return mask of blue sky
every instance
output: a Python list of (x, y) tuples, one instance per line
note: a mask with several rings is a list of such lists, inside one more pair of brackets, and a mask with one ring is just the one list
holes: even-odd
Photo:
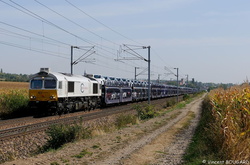
[[(0, 0), (0, 67), (4, 72), (30, 74), (36, 73), (40, 67), (50, 67), (53, 71), (64, 72), (70, 72), (70, 45), (77, 46), (82, 49), (74, 49), (74, 60), (76, 60), (94, 46), (93, 50), (89, 51), (85, 60), (74, 66), (74, 74), (90, 73), (129, 78), (133, 78), (135, 67), (140, 67), (136, 73), (143, 72), (147, 67), (147, 63), (142, 60), (114, 60), (118, 59), (127, 59), (135, 56), (124, 50), (123, 44), (134, 45), (129, 47), (133, 49), (144, 46), (151, 46), (151, 69), (152, 79), (157, 79), (159, 74), (162, 81), (176, 78), (169, 70), (176, 74), (174, 68), (178, 67), (180, 72), (180, 78), (185, 78), (188, 74), (189, 80), (193, 77), (196, 81), (222, 83), (243, 83), (250, 75), (249, 55), (250, 49), (250, 7), (250, 1), (246, 0), (153, 0), (108, 0), (104, 1), (98, 0), (85, 1), (75, 0), (68, 1), (64, 0), (59, 1), (39, 0)], [(136, 52), (146, 59), (148, 54), (146, 49), (135, 49)], [(147, 77), (146, 73), (137, 76), (142, 79)]]

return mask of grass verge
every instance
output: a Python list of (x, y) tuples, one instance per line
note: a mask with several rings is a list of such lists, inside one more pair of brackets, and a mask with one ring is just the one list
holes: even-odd
[[(48, 137), (47, 142), (44, 146), (40, 147), (38, 153), (45, 152), (57, 149), (63, 146), (64, 144), (76, 141), (81, 139), (85, 139), (92, 138), (93, 134), (93, 132), (96, 132), (96, 128), (90, 129), (92, 128), (85, 128), (82, 126), (82, 122), (78, 122), (80, 123), (75, 123), (71, 125), (59, 124), (50, 126), (46, 133)], [(102, 130), (105, 132), (109, 132), (111, 127), (112, 128), (120, 129), (122, 128), (129, 124), (136, 124), (137, 122), (137, 117), (129, 114), (120, 114), (116, 119), (115, 123), (113, 123), (113, 126), (109, 125), (110, 126), (105, 125), (97, 127), (99, 131)]]
[(11, 118), (24, 116), (29, 114), (30, 112), (28, 108), (28, 104), (29, 100), (28, 97), (28, 93), (27, 89), (0, 89), (0, 118), (3, 119), (7, 119)]
[(191, 142), (184, 156), (185, 165), (200, 165), (205, 160), (222, 160), (222, 158), (220, 154), (218, 154), (218, 150), (219, 150), (218, 146), (217, 146), (212, 143), (211, 144), (212, 140), (211, 134), (209, 130), (209, 123), (213, 123), (213, 120), (211, 112), (211, 108), (212, 108), (208, 98), (206, 97), (203, 102), (202, 107), (202, 111), (201, 118)]

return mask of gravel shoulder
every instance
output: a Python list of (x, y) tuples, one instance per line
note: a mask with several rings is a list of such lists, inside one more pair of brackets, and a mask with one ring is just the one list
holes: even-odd
[(130, 125), (126, 128), (109, 133), (105, 133), (101, 130), (95, 130), (96, 136), (91, 139), (87, 139), (65, 145), (64, 147), (56, 151), (53, 151), (38, 155), (29, 158), (16, 160), (15, 161), (3, 163), (7, 165), (20, 164), (26, 165), (34, 164), (38, 165), (43, 164), (50, 164), (55, 161), (59, 164), (67, 164), (71, 165), (86, 164), (98, 164), (102, 165), (111, 164), (124, 164), (129, 165), (135, 164), (139, 165), (152, 164), (182, 164), (182, 157), (191, 139), (200, 117), (200, 109), (203, 96), (195, 100), (181, 109), (177, 109), (166, 114), (134, 125)]

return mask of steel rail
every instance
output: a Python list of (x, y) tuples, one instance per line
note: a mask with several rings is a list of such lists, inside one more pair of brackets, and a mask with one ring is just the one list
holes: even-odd
[(76, 116), (60, 119), (53, 120), (51, 121), (47, 121), (39, 123), (32, 124), (21, 126), (0, 130), (0, 141), (4, 141), (4, 140), (13, 138), (17, 136), (25, 135), (30, 134), (36, 132), (44, 131), (50, 127), (51, 125), (56, 124), (64, 123), (65, 124), (73, 124), (74, 122), (83, 121), (87, 121), (104, 117), (114, 114), (121, 113), (126, 111), (130, 111), (133, 110), (129, 107), (127, 106), (123, 108), (115, 107), (117, 108), (111, 107), (113, 108), (109, 110), (105, 110), (92, 113), (85, 114), (80, 116)]

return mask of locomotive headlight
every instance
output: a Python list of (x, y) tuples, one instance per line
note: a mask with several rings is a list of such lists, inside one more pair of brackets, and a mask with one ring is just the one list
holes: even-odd
[(36, 96), (32, 95), (31, 97), (30, 95), (30, 99), (36, 99)]
[(51, 97), (50, 95), (50, 99), (53, 99), (51, 100), (55, 99), (55, 97), (53, 94)]

